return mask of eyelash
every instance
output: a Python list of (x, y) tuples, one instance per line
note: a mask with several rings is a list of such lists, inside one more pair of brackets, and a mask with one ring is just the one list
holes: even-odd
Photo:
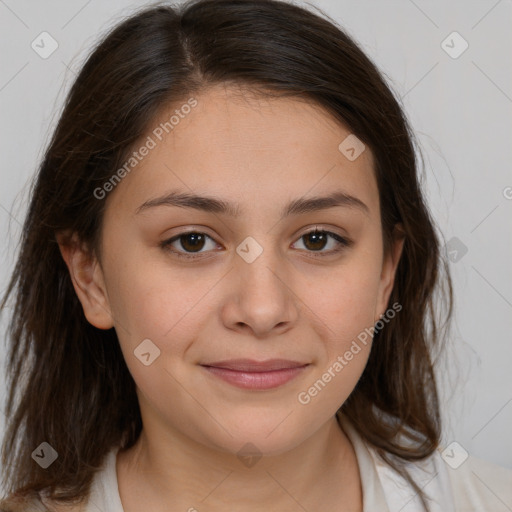
[[(348, 247), (352, 245), (352, 241), (337, 234), (326, 230), (313, 229), (301, 235), (298, 240), (302, 239), (302, 238), (311, 234), (325, 234), (333, 238), (338, 243), (338, 247), (329, 251), (324, 252), (320, 251), (311, 251), (307, 250), (307, 252), (318, 254), (313, 257), (322, 257), (336, 254)], [(182, 258), (190, 260), (200, 258), (202, 258), (203, 252), (193, 253), (184, 253), (171, 248), (170, 246), (173, 242), (178, 240), (182, 237), (191, 234), (199, 234), (204, 235), (214, 241), (212, 237), (203, 232), (191, 230), (179, 234), (167, 240), (162, 241), (159, 245), (164, 250), (172, 253), (179, 258)]]

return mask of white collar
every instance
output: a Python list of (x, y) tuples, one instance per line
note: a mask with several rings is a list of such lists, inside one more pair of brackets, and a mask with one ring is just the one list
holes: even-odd
[[(338, 414), (343, 429), (353, 444), (358, 462), (363, 491), (363, 512), (425, 512), (417, 493), (407, 480), (403, 477), (380, 457), (375, 448), (365, 442), (345, 415)], [(432, 455), (421, 461), (405, 462), (405, 467), (414, 481), (432, 498), (429, 502), (430, 512), (455, 512), (449, 473), (439, 451), (435, 450)]]
[(390, 512), (386, 502), (385, 493), (376, 466), (376, 462), (369, 449), (352, 424), (345, 415), (339, 413), (338, 418), (342, 428), (349, 439), (354, 449), (359, 469), (361, 483), (363, 496), (363, 512)]

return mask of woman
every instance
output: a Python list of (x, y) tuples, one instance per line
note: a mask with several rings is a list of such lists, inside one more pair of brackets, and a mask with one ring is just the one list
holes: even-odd
[[(451, 283), (442, 273), (438, 236), (419, 187), (412, 135), (401, 108), (374, 65), (345, 33), (330, 21), (289, 3), (266, 0), (201, 0), (176, 9), (162, 6), (141, 11), (116, 27), (91, 54), (75, 82), (39, 171), (25, 225), (19, 259), (4, 299), (17, 297), (10, 327), (8, 428), (2, 452), (7, 493), (2, 510), (92, 510), (113, 511), (322, 510), (379, 511), (494, 510), (510, 505), (509, 471), (470, 458), (453, 471), (439, 455), (441, 426), (433, 363), (444, 337), (440, 326), (451, 315)], [(446, 319), (434, 315), (433, 295), (439, 286), (446, 300)], [(474, 482), (484, 474), (498, 489), (499, 500)]]

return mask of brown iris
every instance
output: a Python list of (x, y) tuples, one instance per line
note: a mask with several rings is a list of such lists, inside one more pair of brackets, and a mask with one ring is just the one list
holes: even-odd
[(179, 239), (182, 246), (186, 251), (193, 252), (200, 251), (204, 246), (205, 240), (206, 238), (204, 234), (193, 232), (195, 233), (189, 233), (181, 235)]
[[(302, 236), (303, 240), (304, 238), (305, 245), (307, 248), (314, 251), (323, 249), (327, 241), (327, 234), (322, 232), (315, 231)], [(307, 241), (311, 241), (312, 243), (308, 245)]]

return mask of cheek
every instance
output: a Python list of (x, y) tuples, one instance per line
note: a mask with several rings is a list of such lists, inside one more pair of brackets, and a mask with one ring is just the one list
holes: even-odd
[(324, 329), (324, 336), (328, 343), (328, 352), (331, 357), (344, 350), (345, 346), (361, 332), (374, 325), (380, 280), (380, 259), (370, 252), (359, 251), (355, 253), (340, 266), (331, 270), (328, 275), (322, 270), (322, 277), (319, 273), (307, 282), (302, 293), (306, 299), (306, 303), (312, 314), (320, 319)]
[(311, 416), (323, 417), (334, 414), (352, 392), (365, 368), (371, 349), (375, 316), (375, 305), (379, 286), (380, 262), (370, 254), (360, 254), (323, 283), (322, 287), (309, 286), (308, 291), (308, 304), (311, 304), (315, 314), (323, 320), (317, 324), (321, 331), (317, 333), (323, 341), (323, 346), (316, 351), (318, 359), (316, 371), (300, 390), (296, 397), (299, 407), (304, 407)]
[(181, 333), (186, 326), (188, 335), (193, 337), (194, 333), (190, 331), (190, 323), (189, 316), (198, 309), (200, 300), (208, 288), (208, 281), (191, 280), (190, 277), (183, 282), (178, 273), (174, 272), (167, 275), (156, 272), (154, 268), (145, 269), (140, 268), (139, 272), (129, 274), (124, 278), (125, 284), (117, 288), (114, 301), (119, 315), (119, 320), (128, 328), (123, 330), (124, 337), (128, 334), (130, 345), (138, 343), (145, 338), (153, 339), (166, 353), (171, 347), (174, 352), (180, 351), (179, 340), (183, 337)]
[(159, 409), (158, 404), (165, 404), (163, 410), (169, 407), (183, 407), (177, 398), (183, 394), (180, 383), (184, 381), (180, 366), (191, 343), (200, 333), (200, 325), (195, 321), (201, 313), (199, 301), (205, 290), (185, 288), (187, 294), (176, 279), (163, 280), (161, 275), (157, 280), (154, 271), (145, 272), (141, 269), (129, 280), (129, 286), (118, 288), (116, 292), (116, 304), (120, 314), (120, 329), (116, 325), (116, 330), (125, 362), (139, 390), (145, 397), (146, 403), (152, 403), (154, 408)]
[[(148, 265), (146, 257), (138, 257), (135, 251), (127, 258), (110, 270), (112, 293), (109, 289), (110, 300), (116, 312), (116, 330), (124, 357), (131, 374), (141, 389), (151, 386), (154, 392), (159, 393), (157, 383), (162, 376), (163, 390), (174, 384), (165, 370), (171, 371), (177, 378), (182, 379), (180, 363), (191, 357), (189, 350), (197, 339), (201, 338), (207, 330), (206, 324), (212, 315), (212, 300), (215, 295), (214, 288), (223, 274), (206, 269), (193, 271), (188, 268), (172, 267), (159, 260)], [(148, 349), (158, 355), (150, 366), (146, 367), (137, 355), (146, 354), (148, 350), (139, 348), (143, 342)], [(152, 360), (152, 353), (148, 359)]]

